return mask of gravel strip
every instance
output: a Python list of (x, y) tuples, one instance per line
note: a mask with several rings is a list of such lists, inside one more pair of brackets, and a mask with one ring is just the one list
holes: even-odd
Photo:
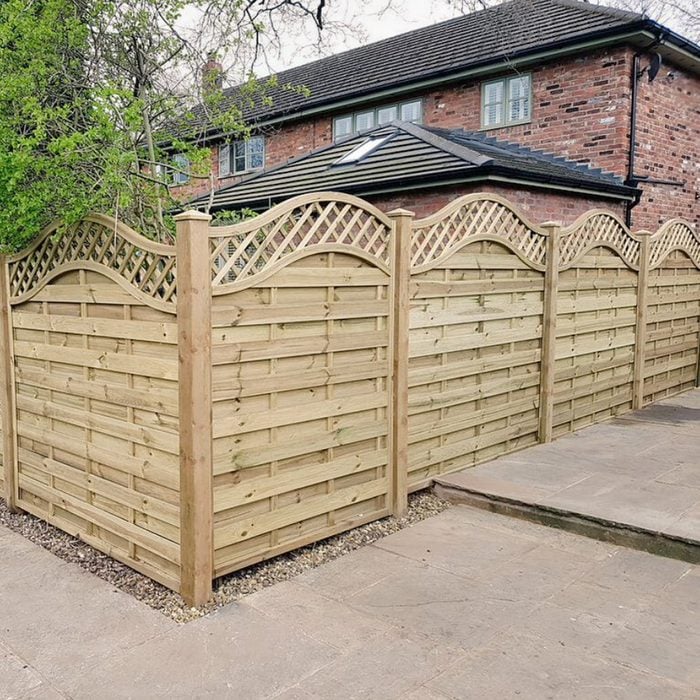
[(373, 522), (217, 579), (214, 583), (214, 597), (210, 603), (200, 608), (187, 607), (178, 594), (93, 548), (80, 540), (27, 513), (12, 514), (0, 498), (0, 524), (43, 547), (65, 561), (74, 563), (176, 621), (182, 623), (201, 617), (244, 596), (281, 581), (291, 579), (305, 571), (318, 566), (441, 512), (450, 506), (447, 502), (439, 498), (427, 489), (409, 496), (407, 513), (401, 518), (389, 517)]

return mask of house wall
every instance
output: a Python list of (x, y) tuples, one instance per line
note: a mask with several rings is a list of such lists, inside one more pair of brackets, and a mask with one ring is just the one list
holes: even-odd
[[(629, 124), (629, 82), (632, 52), (626, 47), (601, 50), (581, 56), (570, 57), (531, 69), (533, 96), (531, 123), (488, 130), (489, 135), (601, 168), (621, 176), (626, 174), (627, 137)], [(480, 130), (481, 80), (435, 91), (426, 96), (425, 124), (449, 128), (463, 128), (476, 131)]]
[(472, 185), (463, 185), (451, 187), (409, 191), (390, 196), (383, 195), (365, 197), (383, 211), (387, 212), (397, 208), (406, 208), (414, 212), (417, 218), (423, 218), (436, 212), (459, 196), (479, 192), (487, 192), (503, 196), (516, 205), (521, 212), (534, 223), (554, 220), (566, 225), (572, 223), (582, 214), (593, 209), (604, 209), (624, 218), (624, 205), (601, 198), (588, 197), (565, 193), (559, 194), (543, 190), (526, 190), (513, 186), (485, 183)]
[[(611, 172), (623, 178), (627, 177), (631, 96), (630, 86), (634, 49), (627, 47), (612, 47), (531, 68), (533, 92), (531, 123), (488, 130), (489, 135), (521, 144)], [(633, 212), (633, 228), (656, 228), (663, 219), (680, 216), (694, 222), (700, 221), (700, 209), (697, 198), (700, 186), (700, 79), (672, 66), (665, 66), (652, 84), (641, 78), (638, 104), (637, 155), (636, 174), (685, 182), (682, 187), (643, 185), (644, 196)], [(404, 97), (422, 96), (424, 103), (424, 125), (480, 130), (481, 79)], [(266, 167), (270, 168), (332, 143), (332, 114), (266, 128)], [(560, 201), (560, 195), (551, 194), (552, 206), (541, 203), (543, 193), (509, 189), (509, 196), (538, 212), (553, 209)], [(208, 182), (203, 180), (178, 190), (177, 195), (190, 197), (208, 190)], [(218, 179), (218, 160), (213, 157), (217, 188), (233, 184), (240, 178)], [(588, 206), (580, 206), (581, 197), (565, 210), (581, 212)], [(403, 202), (407, 206), (420, 209), (422, 203)]]
[[(700, 225), (700, 78), (674, 66), (666, 64), (662, 66), (655, 80), (650, 84), (645, 75), (640, 78), (638, 98), (635, 175), (682, 182), (682, 186), (642, 184), (643, 195), (639, 204), (633, 211), (634, 226), (655, 230), (662, 222), (672, 217), (681, 217)], [(646, 66), (648, 61), (645, 57), (640, 65)]]

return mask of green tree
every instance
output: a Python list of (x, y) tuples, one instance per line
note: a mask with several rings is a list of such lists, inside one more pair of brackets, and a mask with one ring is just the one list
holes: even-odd
[[(274, 81), (258, 81), (248, 70), (279, 21), (283, 26), (311, 24), (318, 32), (323, 26), (324, 0), (204, 0), (196, 3), (179, 0), (4, 0), (0, 5), (0, 247), (5, 251), (19, 248), (55, 218), (71, 225), (92, 209), (109, 212), (154, 238), (168, 238), (173, 228), (167, 213), (175, 204), (168, 186), (179, 165), (172, 157), (176, 151), (187, 152), (194, 177), (209, 177), (209, 150), (198, 147), (203, 124), (214, 125), (225, 134), (245, 134), (243, 115), (247, 103), (265, 98)], [(220, 90), (201, 90), (201, 67), (214, 50), (247, 79), (236, 100), (223, 100)]]

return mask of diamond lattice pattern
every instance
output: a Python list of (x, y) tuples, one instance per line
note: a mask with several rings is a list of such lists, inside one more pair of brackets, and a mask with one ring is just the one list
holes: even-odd
[(413, 268), (425, 268), (448, 256), (470, 238), (482, 238), (501, 239), (539, 270), (544, 267), (546, 255), (546, 236), (532, 230), (510, 209), (499, 202), (488, 200), (475, 200), (460, 207), (433, 225), (415, 229), (412, 243), (411, 262)]
[(233, 234), (217, 236), (216, 229), (212, 229), (211, 252), (212, 281), (214, 286), (230, 283), (249, 278), (295, 252), (326, 244), (341, 245), (360, 250), (388, 267), (389, 262), (389, 227), (369, 212), (352, 204), (333, 201), (317, 201), (298, 206), (263, 224), (256, 224), (254, 220), (246, 223), (245, 227)]
[(673, 249), (680, 249), (687, 253), (696, 266), (700, 268), (700, 239), (696, 233), (686, 224), (682, 222), (673, 222), (667, 227), (663, 227), (658, 238), (653, 238), (651, 242), (650, 261), (650, 266), (655, 267), (659, 265)]
[(606, 213), (597, 213), (584, 220), (581, 224), (562, 237), (560, 247), (560, 266), (564, 268), (569, 266), (587, 251), (601, 244), (612, 247), (629, 266), (634, 268), (639, 266), (640, 244), (638, 240), (632, 237), (630, 233), (618, 219)]
[(21, 258), (9, 263), (11, 297), (18, 297), (28, 293), (50, 274), (65, 264), (83, 261), (90, 261), (103, 265), (117, 273), (136, 288), (148, 296), (163, 302), (174, 302), (176, 293), (175, 266), (175, 255), (166, 255), (147, 250), (126, 239), (116, 230), (88, 219), (72, 227), (66, 233), (50, 235), (43, 239), (40, 244)]

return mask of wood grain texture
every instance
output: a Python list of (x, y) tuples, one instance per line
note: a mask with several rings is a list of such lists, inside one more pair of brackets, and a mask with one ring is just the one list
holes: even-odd
[(277, 270), (273, 275), (251, 278), (251, 286), (213, 297), (214, 346), (213, 389), (214, 427), (214, 524), (215, 570), (217, 575), (389, 514), (391, 507), (389, 459), (390, 423), (390, 324), (389, 275), (360, 257), (338, 252), (312, 253)]
[(700, 271), (686, 252), (676, 249), (667, 254), (659, 266), (649, 271), (649, 286), (647, 300), (646, 327), (646, 341), (644, 347), (643, 388), (643, 402), (650, 403), (689, 389), (696, 385), (698, 376), (700, 337)]
[[(559, 290), (557, 300), (555, 381), (554, 392), (553, 438), (630, 410), (632, 406), (635, 338), (637, 315), (637, 274), (612, 246), (590, 247), (559, 275)], [(595, 235), (589, 232), (589, 238), (595, 241)]]
[(410, 281), (410, 327), (408, 387), (409, 443), (409, 488), (424, 486), (434, 476), (464, 468), (537, 442), (544, 278), (543, 272), (528, 267), (510, 247), (491, 240), (470, 242), (465, 247), (452, 240), (453, 254), (426, 271), (416, 265)]
[(196, 212), (186, 212), (175, 217), (177, 225), (177, 260), (178, 288), (177, 312), (178, 334), (180, 492), (181, 593), (188, 605), (198, 606), (207, 602), (212, 595), (213, 563), (213, 489), (212, 422), (211, 291), (209, 253), (209, 216)]
[(0, 465), (0, 492), (10, 510), (15, 513), (17, 497), (16, 474), (16, 419), (14, 373), (14, 355), (11, 322), (11, 307), (9, 301), (8, 269), (5, 256), (0, 256), (0, 360), (2, 364), (0, 371)]
[(175, 315), (138, 304), (134, 298), (121, 305), (90, 300), (83, 290), (98, 288), (121, 295), (122, 289), (108, 277), (91, 270), (73, 270), (56, 276), (42, 288), (42, 301), (36, 298), (13, 307), (13, 340), (18, 349), (14, 379), (16, 387), (18, 458), (17, 476), (18, 505), (171, 588), (179, 591), (180, 553), (178, 447), (177, 348), (163, 332), (176, 326)]

